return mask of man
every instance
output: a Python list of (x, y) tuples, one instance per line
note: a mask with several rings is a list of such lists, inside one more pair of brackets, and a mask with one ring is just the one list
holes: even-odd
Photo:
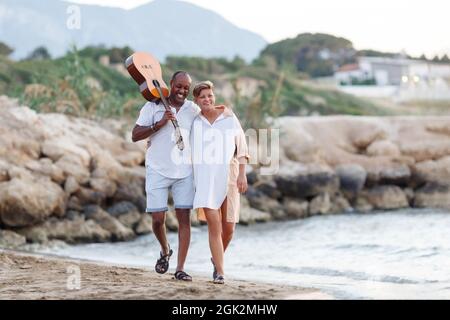
[[(138, 119), (132, 133), (133, 142), (151, 137), (151, 142), (146, 154), (146, 174), (147, 212), (152, 214), (153, 231), (161, 246), (160, 256), (155, 266), (156, 272), (163, 274), (169, 269), (169, 260), (173, 252), (167, 240), (165, 224), (169, 188), (171, 189), (177, 218), (179, 223), (178, 237), (179, 241), (178, 257), (175, 278), (179, 280), (192, 281), (192, 277), (183, 270), (190, 242), (190, 212), (193, 204), (194, 192), (192, 164), (185, 160), (190, 159), (189, 136), (191, 125), (201, 109), (194, 103), (186, 99), (189, 93), (192, 80), (187, 72), (178, 71), (173, 76), (170, 82), (170, 93), (168, 100), (172, 111), (166, 111), (162, 102), (147, 102), (142, 108)], [(183, 151), (179, 150), (174, 139), (174, 128), (170, 120), (176, 119), (180, 127), (185, 147)]]

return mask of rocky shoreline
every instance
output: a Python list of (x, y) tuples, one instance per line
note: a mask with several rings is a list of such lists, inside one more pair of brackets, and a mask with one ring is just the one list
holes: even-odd
[[(28, 107), (18, 106), (16, 101), (3, 96), (0, 99), (2, 114), (0, 121), (0, 247), (19, 248), (30, 248), (34, 245), (45, 244), (126, 241), (151, 232), (151, 217), (145, 213), (145, 169), (144, 165), (145, 142), (134, 144), (128, 136), (124, 138), (118, 133), (121, 128), (113, 121), (99, 122), (57, 114), (37, 114)], [(280, 130), (280, 168), (277, 174), (270, 176), (260, 175), (256, 166), (248, 173), (249, 189), (242, 199), (241, 223), (246, 224), (276, 220), (305, 218), (311, 216), (354, 211), (362, 213), (374, 210), (388, 210), (410, 207), (433, 207), (450, 209), (450, 117), (366, 117), (334, 116), (330, 117), (285, 117), (277, 120)], [(174, 213), (170, 211), (167, 221), (167, 228), (173, 231), (178, 228)], [(194, 226), (199, 223), (192, 214)]]

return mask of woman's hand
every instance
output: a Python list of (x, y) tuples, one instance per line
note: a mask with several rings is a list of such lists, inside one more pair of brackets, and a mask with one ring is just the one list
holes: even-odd
[(239, 173), (237, 180), (237, 184), (238, 190), (240, 193), (244, 193), (246, 192), (248, 187), (246, 174), (244, 173)]

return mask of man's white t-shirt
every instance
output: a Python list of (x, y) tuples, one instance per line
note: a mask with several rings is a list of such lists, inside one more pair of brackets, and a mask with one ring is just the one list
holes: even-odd
[[(150, 137), (151, 143), (146, 153), (146, 166), (154, 170), (165, 177), (175, 179), (185, 178), (192, 173), (192, 167), (190, 141), (190, 132), (193, 121), (200, 112), (200, 108), (193, 102), (189, 100), (186, 100), (177, 113), (175, 108), (171, 107), (172, 112), (176, 115), (185, 147), (183, 151), (179, 150), (176, 144), (174, 135), (175, 131), (173, 124), (169, 121), (159, 130)], [(166, 109), (162, 103), (156, 104), (152, 102), (147, 102), (141, 109), (139, 117), (135, 124), (142, 126), (150, 126), (162, 119)]]

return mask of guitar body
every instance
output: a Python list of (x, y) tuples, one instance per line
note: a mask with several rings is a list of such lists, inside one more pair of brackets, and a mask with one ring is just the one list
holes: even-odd
[(146, 100), (153, 101), (161, 99), (160, 91), (157, 89), (158, 84), (164, 97), (169, 97), (169, 90), (162, 77), (161, 67), (157, 59), (150, 54), (143, 52), (136, 52), (125, 60), (125, 65), (132, 78), (136, 81), (139, 86), (139, 90)]
[[(169, 95), (169, 90), (162, 77), (161, 67), (157, 59), (150, 54), (143, 52), (136, 52), (125, 60), (125, 65), (132, 78), (138, 83), (140, 92), (146, 100), (153, 102), (159, 100), (163, 103), (166, 111), (171, 111), (170, 107), (166, 99)], [(177, 120), (171, 120), (172, 123), (175, 129), (175, 134), (176, 144), (180, 150), (184, 150), (184, 144), (180, 129)]]

